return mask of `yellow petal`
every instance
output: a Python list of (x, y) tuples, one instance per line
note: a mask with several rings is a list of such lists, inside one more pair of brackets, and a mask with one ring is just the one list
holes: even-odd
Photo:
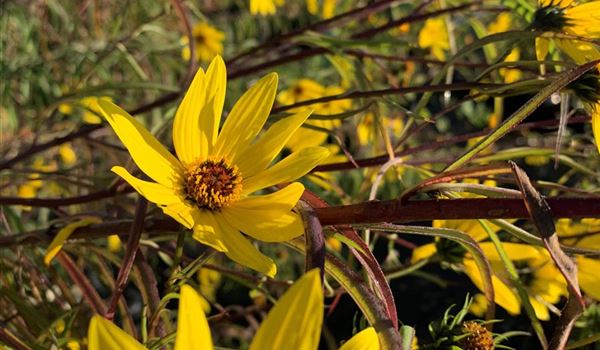
[(212, 212), (204, 210), (195, 210), (192, 214), (194, 219), (193, 238), (204, 244), (208, 245), (221, 252), (226, 252), (228, 249), (222, 238), (222, 233), (220, 232), (220, 228), (215, 216)]
[(261, 137), (258, 141), (247, 148), (245, 152), (241, 153), (236, 164), (244, 177), (250, 177), (263, 170), (268, 166), (281, 150), (288, 141), (292, 135), (306, 120), (312, 111), (306, 110), (279, 121), (270, 127)]
[(274, 100), (277, 88), (277, 74), (271, 73), (260, 80), (241, 97), (234, 106), (226, 120), (216, 142), (214, 154), (218, 157), (227, 159), (236, 165), (238, 157), (254, 139), (261, 130), (271, 110)]
[(369, 327), (355, 335), (349, 340), (342, 345), (338, 350), (380, 350), (379, 340), (375, 331), (374, 327)]
[(222, 210), (221, 214), (226, 221), (233, 226), (244, 233), (253, 237), (253, 238), (267, 242), (283, 242), (299, 236), (304, 232), (304, 227), (300, 215), (284, 208), (264, 210), (265, 209), (245, 209), (232, 206)]
[(536, 57), (538, 61), (542, 61), (545, 60), (549, 50), (549, 40), (545, 38), (539, 37), (535, 38), (535, 43)]
[(119, 107), (109, 101), (99, 99), (98, 103), (101, 111), (121, 141), (126, 147), (138, 167), (151, 178), (162, 185), (172, 188), (180, 187), (183, 182), (182, 178), (183, 174), (183, 169), (180, 162), (153, 136), (140, 123)]
[(244, 178), (242, 195), (249, 194), (261, 189), (281, 183), (293, 181), (306, 174), (322, 161), (329, 156), (329, 151), (322, 147), (310, 147), (293, 153), (278, 163), (250, 178)]
[(280, 209), (284, 208), (288, 210), (292, 209), (298, 202), (304, 191), (304, 185), (298, 182), (294, 182), (279, 190), (269, 194), (265, 195), (252, 196), (243, 198), (235, 202), (235, 207), (246, 209), (266, 210), (273, 209)]
[(584, 292), (593, 298), (600, 301), (600, 274), (597, 272), (600, 271), (600, 261), (595, 259), (579, 256), (577, 257), (578, 271), (578, 277), (581, 288)]
[(215, 56), (205, 75), (202, 69), (198, 70), (180, 105), (177, 110), (173, 124), (173, 142), (179, 159), (186, 165), (196, 161), (206, 159), (210, 153), (215, 142), (222, 113), (226, 87), (226, 70), (224, 62), (220, 56)]
[(125, 168), (118, 166), (114, 166), (111, 170), (122, 178), (127, 182), (141, 195), (151, 202), (158, 204), (165, 213), (172, 217), (187, 228), (192, 228), (193, 224), (192, 212), (194, 208), (186, 202), (183, 194), (178, 191), (159, 184), (141, 180), (131, 175)]
[[(512, 315), (516, 315), (520, 313), (520, 304), (519, 300), (513, 291), (501, 280), (496, 276), (492, 274), (492, 283), (494, 290), (495, 298), (495, 302), (506, 310)], [(463, 262), (465, 272), (479, 290), (484, 291), (483, 286), (483, 281), (480, 273), (474, 260), (470, 259), (464, 259)]]
[(213, 348), (210, 329), (202, 306), (204, 301), (193, 288), (187, 285), (181, 286), (178, 314), (176, 339), (175, 342), (175, 350), (187, 350), (204, 349), (209, 350)]
[[(515, 261), (540, 258), (541, 254), (541, 250), (536, 247), (525, 244), (514, 243), (506, 242), (502, 242), (503, 247), (510, 260)], [(500, 257), (493, 243), (490, 242), (478, 243), (488, 259), (492, 262), (501, 261)]]
[(307, 273), (294, 283), (286, 293), (281, 297), (260, 326), (250, 346), (250, 350), (278, 349), (311, 350), (316, 350), (319, 344), (324, 308), (322, 288), (318, 269), (313, 269)]
[(101, 221), (98, 217), (89, 217), (67, 225), (59, 231), (50, 244), (44, 257), (44, 261), (46, 265), (49, 265), (52, 260), (58, 253), (62, 247), (64, 243), (77, 228), (83, 227), (95, 223), (100, 223)]
[(600, 104), (597, 104), (593, 106), (592, 117), (592, 128), (593, 134), (598, 151), (600, 154)]
[(536, 299), (530, 296), (529, 300), (534, 310), (536, 317), (540, 320), (548, 320), (550, 319), (550, 315), (547, 307), (542, 303)]
[(219, 220), (219, 234), (227, 248), (226, 255), (232, 260), (240, 264), (271, 277), (275, 276), (277, 269), (273, 261), (261, 253), (236, 229), (223, 220)]
[(146, 350), (146, 348), (131, 336), (108, 320), (99, 315), (94, 315), (90, 322), (88, 330), (88, 350), (121, 350), (125, 349), (132, 350)]
[(411, 259), (411, 263), (414, 263), (420, 260), (422, 260), (430, 257), (435, 254), (437, 250), (436, 247), (435, 243), (430, 243), (418, 247), (413, 250)]

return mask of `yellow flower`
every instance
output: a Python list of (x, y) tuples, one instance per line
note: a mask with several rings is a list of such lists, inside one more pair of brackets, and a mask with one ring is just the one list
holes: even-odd
[[(522, 74), (521, 70), (513, 68), (502, 68), (498, 71), (503, 78), (506, 83), (512, 83), (521, 79)], [(513, 48), (509, 54), (508, 54), (504, 60), (504, 62), (511, 62), (518, 61), (520, 57), (520, 52), (519, 48)]]
[(591, 107), (592, 123), (592, 129), (594, 137), (595, 142), (599, 153), (600, 153), (600, 102), (598, 102)]
[[(196, 56), (199, 61), (208, 62), (212, 60), (215, 56), (220, 55), (223, 51), (223, 45), (222, 43), (225, 37), (225, 34), (209, 24), (204, 22), (200, 22), (195, 25), (192, 31), (193, 38), (195, 43), (194, 47)], [(185, 35), (180, 42), (185, 45), (182, 50), (182, 58), (187, 61), (191, 59), (191, 54), (189, 46), (189, 38)]]
[(489, 24), (487, 28), (488, 34), (494, 34), (498, 33), (505, 32), (511, 29), (512, 21), (511, 14), (507, 12), (501, 12), (496, 18), (496, 20)]
[[(314, 99), (326, 96), (340, 94), (344, 92), (343, 88), (336, 86), (330, 86), (326, 87), (311, 79), (301, 79), (294, 84), (289, 88), (283, 91), (278, 95), (277, 99), (280, 104), (288, 105), (307, 100)], [(290, 150), (295, 151), (306, 147), (317, 146), (322, 144), (327, 140), (328, 134), (322, 131), (308, 128), (300, 128), (291, 136), (286, 145)], [(351, 100), (338, 100), (324, 103), (315, 104), (309, 106), (315, 113), (324, 115), (339, 114), (351, 109), (352, 105)], [(320, 128), (330, 130), (340, 125), (340, 120), (309, 120), (305, 124)]]
[(443, 18), (433, 18), (426, 20), (424, 26), (419, 33), (418, 38), (418, 45), (422, 48), (430, 48), (433, 55), (439, 60), (445, 60), (445, 51), (449, 50), (449, 42), (447, 29)]
[(81, 347), (79, 342), (75, 340), (69, 340), (66, 345), (68, 350), (80, 350)]
[[(295, 282), (283, 295), (268, 314), (256, 333), (250, 346), (249, 350), (281, 349), (316, 350), (319, 343), (324, 310), (323, 295), (318, 268), (307, 273)], [(175, 345), (175, 350), (207, 350), (214, 349), (209, 326), (202, 307), (202, 299), (192, 287), (185, 285), (181, 287)], [(89, 345), (89, 350), (97, 350), (146, 349), (143, 345), (111, 322), (96, 314), (91, 320), (88, 331)]]
[(122, 243), (119, 236), (115, 234), (107, 236), (107, 246), (109, 251), (113, 253), (116, 253), (120, 251), (122, 247)]
[(261, 15), (273, 15), (276, 11), (276, 7), (284, 4), (284, 0), (250, 0), (250, 13), (254, 15), (258, 14)]
[[(584, 248), (600, 249), (600, 235), (597, 233), (600, 232), (600, 219), (583, 219), (576, 223), (569, 219), (559, 219), (556, 225), (556, 229), (558, 234), (565, 243), (579, 247)], [(582, 290), (591, 297), (600, 301), (600, 276), (597, 271), (600, 271), (600, 260), (583, 256), (577, 255), (576, 260), (578, 267), (578, 279)]]
[[(339, 0), (322, 0), (321, 16), (325, 19), (328, 19), (334, 16), (334, 14), (338, 1)], [(319, 15), (319, 5), (317, 0), (307, 0), (307, 8), (309, 12), (314, 15)]]
[[(544, 249), (523, 244), (504, 242), (503, 247), (511, 261), (513, 261), (519, 270), (521, 279), (524, 284), (537, 317), (542, 320), (548, 320), (550, 317), (547, 305), (557, 303), (562, 295), (566, 295), (566, 284), (562, 276)], [(492, 274), (491, 279), (495, 294), (495, 302), (512, 315), (520, 314), (520, 302), (516, 292), (512, 287), (507, 273), (494, 245), (490, 242), (479, 242), (487, 237), (487, 233), (476, 220), (436, 220), (433, 227), (445, 227), (459, 230), (468, 234), (479, 243), (480, 247), (492, 266)], [(439, 240), (434, 243), (424, 245), (414, 250), (412, 260), (414, 262), (431, 256), (437, 252), (447, 261), (452, 263), (461, 262), (465, 273), (472, 281), (477, 288), (483, 291), (483, 280), (474, 258), (460, 247), (443, 240)], [(483, 305), (486, 301), (479, 298), (478, 303), (470, 310), (474, 312), (485, 310)]]
[[(592, 39), (596, 39), (600, 38), (600, 1), (592, 1), (582, 4), (578, 4), (572, 0), (540, 0), (532, 22), (532, 28), (535, 30), (567, 34)], [(559, 48), (569, 56), (577, 63), (580, 64), (600, 58), (600, 51), (593, 44), (573, 39), (556, 39), (554, 41)], [(538, 60), (544, 60), (548, 52), (550, 43), (548, 38), (540, 37), (536, 37), (536, 55)]]
[(97, 96), (86, 97), (81, 99), (78, 103), (79, 106), (85, 108), (82, 117), (83, 121), (90, 124), (100, 124), (102, 120), (101, 121), (100, 115), (100, 111), (98, 108), (98, 101), (102, 100), (103, 101), (107, 101), (112, 102), (112, 98), (105, 96), (95, 97)]
[(256, 192), (280, 183), (290, 182), (304, 175), (328, 156), (329, 152), (322, 147), (310, 147), (294, 152), (279, 162), (270, 166), (293, 132), (308, 118), (310, 111), (303, 111), (275, 123), (258, 140), (254, 141), (269, 115), (277, 90), (277, 75), (273, 73), (264, 77), (241, 97), (230, 112), (220, 132), (218, 132), (226, 90), (226, 68), (221, 57), (217, 56), (210, 65), (206, 73), (200, 68), (177, 111), (173, 123), (173, 142), (178, 159), (173, 155), (136, 120), (123, 110), (112, 103), (99, 101), (103, 114), (140, 169), (155, 182), (144, 181), (134, 177), (124, 167), (116, 166), (111, 170), (124, 179), (145, 198), (159, 205), (164, 212), (186, 227), (193, 230), (193, 238), (224, 253), (234, 261), (270, 276), (276, 275), (276, 267), (273, 261), (260, 253), (241, 232), (256, 239), (268, 242), (282, 242), (303, 234), (303, 225), (298, 214), (292, 211), (304, 190), (303, 184), (295, 182), (276, 192), (265, 195), (251, 195)]
[(70, 143), (64, 143), (58, 148), (58, 152), (60, 156), (62, 161), (65, 165), (70, 166), (75, 164), (77, 160), (77, 157)]
[(59, 103), (58, 109), (60, 113), (65, 115), (69, 115), (73, 113), (73, 105), (69, 103), (61, 103), (60, 105)]

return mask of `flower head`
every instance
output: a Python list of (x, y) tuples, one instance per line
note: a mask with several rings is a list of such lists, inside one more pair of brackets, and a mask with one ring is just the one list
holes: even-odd
[[(195, 44), (194, 48), (197, 59), (203, 62), (210, 62), (216, 55), (220, 55), (223, 51), (223, 42), (225, 34), (209, 24), (204, 22), (200, 22), (195, 25), (192, 31), (192, 36)], [(189, 46), (189, 38), (185, 35), (180, 42), (185, 45), (181, 52), (183, 60), (190, 60), (191, 56), (191, 52)]]
[(281, 183), (291, 182), (307, 173), (330, 153), (322, 147), (309, 147), (294, 152), (276, 164), (271, 164), (295, 130), (308, 118), (310, 111), (303, 111), (275, 123), (261, 137), (256, 140), (270, 112), (277, 90), (277, 74), (268, 74), (246, 92), (232, 108), (219, 133), (219, 128), (225, 95), (226, 73), (223, 59), (218, 55), (210, 65), (206, 73), (200, 69), (177, 110), (173, 124), (173, 142), (177, 157), (172, 154), (137, 121), (126, 112), (110, 102), (100, 101), (102, 113), (128, 150), (137, 166), (155, 182), (145, 181), (132, 176), (124, 167), (116, 166), (111, 168), (145, 198), (159, 205), (163, 211), (188, 228), (193, 229), (193, 238), (224, 253), (234, 261), (270, 276), (276, 275), (276, 267), (272, 260), (261, 254), (242, 233), (266, 242), (278, 242), (288, 240), (304, 233), (300, 216), (292, 210), (305, 189), (301, 183), (291, 183), (281, 190), (265, 195), (252, 195), (256, 192)]

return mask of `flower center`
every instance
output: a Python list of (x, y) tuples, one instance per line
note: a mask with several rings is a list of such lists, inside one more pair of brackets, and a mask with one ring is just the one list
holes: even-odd
[(229, 204), (239, 198), (242, 188), (242, 177), (237, 167), (229, 165), (224, 159), (219, 160), (207, 160), (189, 167), (185, 175), (185, 182), (188, 199), (193, 200), (201, 209), (216, 210)]
[(476, 322), (472, 321), (468, 321), (462, 324), (462, 331), (466, 336), (459, 341), (460, 348), (467, 350), (490, 350), (494, 349), (494, 343), (493, 334), (482, 325)]
[(532, 29), (542, 31), (561, 32), (564, 27), (571, 25), (567, 22), (569, 22), (564, 13), (564, 9), (558, 6), (550, 4), (550, 5), (538, 8), (534, 14), (532, 22)]

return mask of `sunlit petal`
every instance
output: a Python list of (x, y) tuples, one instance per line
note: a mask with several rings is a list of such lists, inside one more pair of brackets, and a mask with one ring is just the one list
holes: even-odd
[(96, 217), (88, 217), (67, 225), (61, 229), (59, 231), (50, 244), (44, 257), (44, 264), (49, 265), (52, 260), (58, 253), (61, 249), (64, 243), (76, 229), (82, 227), (87, 226), (94, 223), (99, 223), (102, 221)]
[(318, 269), (313, 269), (296, 281), (290, 288), (278, 301), (259, 328), (250, 346), (250, 350), (278, 349), (311, 350), (316, 350), (319, 343), (324, 310), (323, 294)]
[(225, 253), (232, 260), (240, 264), (262, 273), (272, 278), (276, 274), (277, 270), (276, 266), (272, 260), (259, 252), (238, 230), (222, 220), (219, 220), (219, 232), (227, 249)]
[(244, 233), (249, 235), (256, 239), (268, 242), (283, 242), (299, 236), (304, 232), (304, 227), (299, 214), (287, 210), (283, 207), (279, 209), (244, 209), (234, 206), (223, 209), (221, 214), (227, 222)]
[(144, 126), (132, 117), (125, 111), (111, 102), (99, 98), (98, 103), (101, 111), (121, 141), (127, 148), (131, 156), (140, 169), (155, 181), (165, 186), (172, 188), (176, 188), (182, 184), (183, 169), (180, 162), (153, 136), (146, 130)]
[(437, 250), (436, 247), (435, 243), (430, 243), (418, 247), (413, 250), (412, 253), (411, 262), (413, 263), (430, 257), (435, 254)]
[(138, 179), (129, 173), (125, 168), (118, 166), (114, 166), (111, 170), (121, 177), (133, 187), (140, 194), (149, 201), (158, 204), (163, 211), (189, 229), (193, 226), (193, 219), (191, 215), (193, 207), (185, 201), (185, 199), (180, 191), (169, 188), (157, 183), (150, 182)]
[(216, 142), (215, 146), (214, 155), (220, 158), (224, 158), (235, 164), (239, 157), (239, 152), (243, 151), (254, 139), (261, 130), (271, 110), (275, 97), (277, 86), (277, 74), (271, 73), (261, 79), (242, 96), (234, 106), (226, 120)]
[(578, 271), (578, 277), (581, 288), (584, 292), (596, 300), (600, 301), (600, 260), (580, 256), (577, 257)]
[(194, 219), (193, 233), (192, 237), (202, 243), (208, 245), (217, 250), (225, 253), (228, 249), (222, 238), (222, 232), (219, 232), (220, 228), (215, 216), (212, 212), (200, 209), (193, 211), (192, 215)]
[(206, 159), (211, 151), (216, 139), (222, 112), (226, 87), (226, 69), (223, 60), (220, 56), (215, 56), (206, 73), (199, 68), (176, 113), (173, 125), (173, 142), (178, 156), (184, 164), (189, 164), (198, 160)]
[(281, 183), (289, 182), (297, 179), (310, 171), (323, 160), (329, 156), (329, 151), (322, 147), (309, 147), (297, 152), (295, 152), (266, 170), (250, 178), (244, 178), (242, 195), (249, 194), (261, 189)]
[(308, 117), (311, 113), (311, 110), (306, 110), (286, 118), (272, 125), (260, 138), (257, 142), (249, 146), (238, 158), (237, 166), (245, 177), (250, 177), (263, 170), (269, 165), (285, 145), (293, 134)]
[[(492, 275), (491, 277), (494, 290), (495, 302), (506, 310), (512, 315), (516, 315), (520, 313), (520, 302), (516, 295), (510, 287), (509, 287), (496, 276)], [(463, 262), (465, 272), (479, 290), (484, 291), (482, 278), (478, 268), (474, 260), (470, 259), (464, 259)]]
[(177, 330), (175, 344), (175, 350), (187, 350), (204, 349), (209, 350), (213, 348), (211, 333), (203, 308), (203, 301), (201, 297), (193, 288), (188, 285), (183, 285), (180, 291), (180, 295), (177, 324)]
[(146, 348), (131, 336), (108, 320), (99, 315), (94, 315), (90, 322), (88, 330), (88, 350), (121, 350), (125, 349), (132, 350), (146, 350)]
[(342, 345), (338, 350), (380, 350), (379, 340), (375, 331), (374, 327), (368, 327), (355, 335), (349, 340)]

